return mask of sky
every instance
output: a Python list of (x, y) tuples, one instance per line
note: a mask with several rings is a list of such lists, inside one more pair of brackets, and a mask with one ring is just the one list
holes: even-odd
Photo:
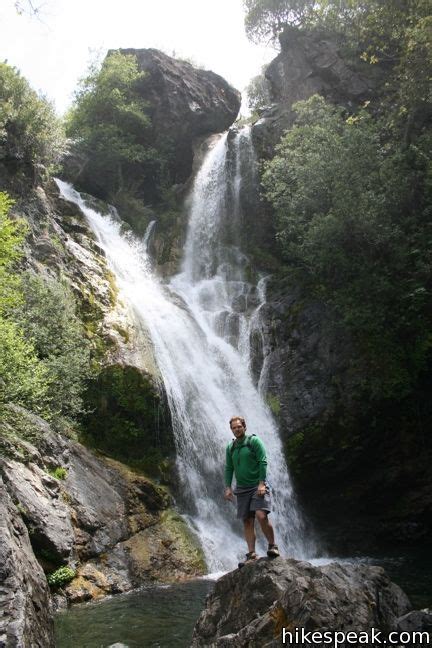
[[(0, 22), (1, 26), (0, 59), (16, 67), (35, 89), (53, 101), (60, 115), (70, 106), (79, 79), (85, 75), (90, 61), (96, 56), (103, 57), (108, 49), (127, 48), (159, 48), (168, 54), (188, 59), (219, 74), (242, 92), (251, 78), (260, 72), (263, 65), (276, 56), (274, 48), (251, 44), (245, 36), (243, 4), (241, 0), (31, 0), (32, 4), (39, 9), (38, 16), (17, 13), (14, 0), (0, 0)], [(21, 0), (23, 6), (27, 8), (29, 0)]]

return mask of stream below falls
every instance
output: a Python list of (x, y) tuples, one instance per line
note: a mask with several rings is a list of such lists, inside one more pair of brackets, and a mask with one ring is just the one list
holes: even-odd
[[(59, 612), (55, 619), (57, 648), (108, 648), (114, 644), (116, 648), (189, 648), (194, 625), (204, 604), (205, 595), (210, 592), (213, 586), (213, 580), (200, 579), (180, 584), (147, 586), (126, 594), (119, 595), (96, 602), (80, 604), (66, 611)], [(427, 548), (409, 551), (405, 553), (397, 552), (384, 556), (359, 559), (370, 564), (383, 566), (393, 581), (400, 585), (409, 596), (415, 609), (432, 607), (432, 558)]]

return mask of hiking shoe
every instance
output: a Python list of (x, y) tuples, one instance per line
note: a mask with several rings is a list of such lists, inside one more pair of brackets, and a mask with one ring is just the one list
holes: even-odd
[(267, 555), (269, 558), (273, 558), (281, 556), (278, 548), (276, 544), (269, 544), (267, 552)]
[(257, 554), (253, 551), (246, 554), (246, 560), (238, 563), (238, 568), (242, 568), (243, 567), (248, 563), (254, 562), (258, 558)]

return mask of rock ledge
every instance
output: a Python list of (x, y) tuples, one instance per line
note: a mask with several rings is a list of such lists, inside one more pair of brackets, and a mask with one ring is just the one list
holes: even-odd
[(303, 628), (308, 631), (342, 631), (369, 632), (373, 627), (384, 632), (397, 629), (398, 618), (411, 610), (410, 602), (400, 587), (392, 582), (381, 567), (334, 563), (318, 567), (306, 562), (279, 558), (272, 561), (263, 559), (227, 574), (217, 581), (214, 591), (210, 594), (195, 627), (192, 643), (193, 648), (229, 647), (272, 648), (281, 645), (282, 630), (295, 632), (295, 628)]

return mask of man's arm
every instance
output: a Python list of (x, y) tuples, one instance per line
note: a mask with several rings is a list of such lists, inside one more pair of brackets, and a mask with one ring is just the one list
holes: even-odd
[(251, 438), (254, 448), (256, 458), (259, 465), (259, 483), (257, 493), (260, 496), (264, 496), (265, 492), (265, 482), (267, 474), (267, 462), (265, 446), (259, 437), (255, 436)]
[(232, 480), (234, 472), (234, 467), (232, 459), (231, 450), (231, 444), (228, 444), (226, 451), (225, 474), (225, 490), (224, 495), (225, 499), (232, 500), (234, 496), (231, 487)]

